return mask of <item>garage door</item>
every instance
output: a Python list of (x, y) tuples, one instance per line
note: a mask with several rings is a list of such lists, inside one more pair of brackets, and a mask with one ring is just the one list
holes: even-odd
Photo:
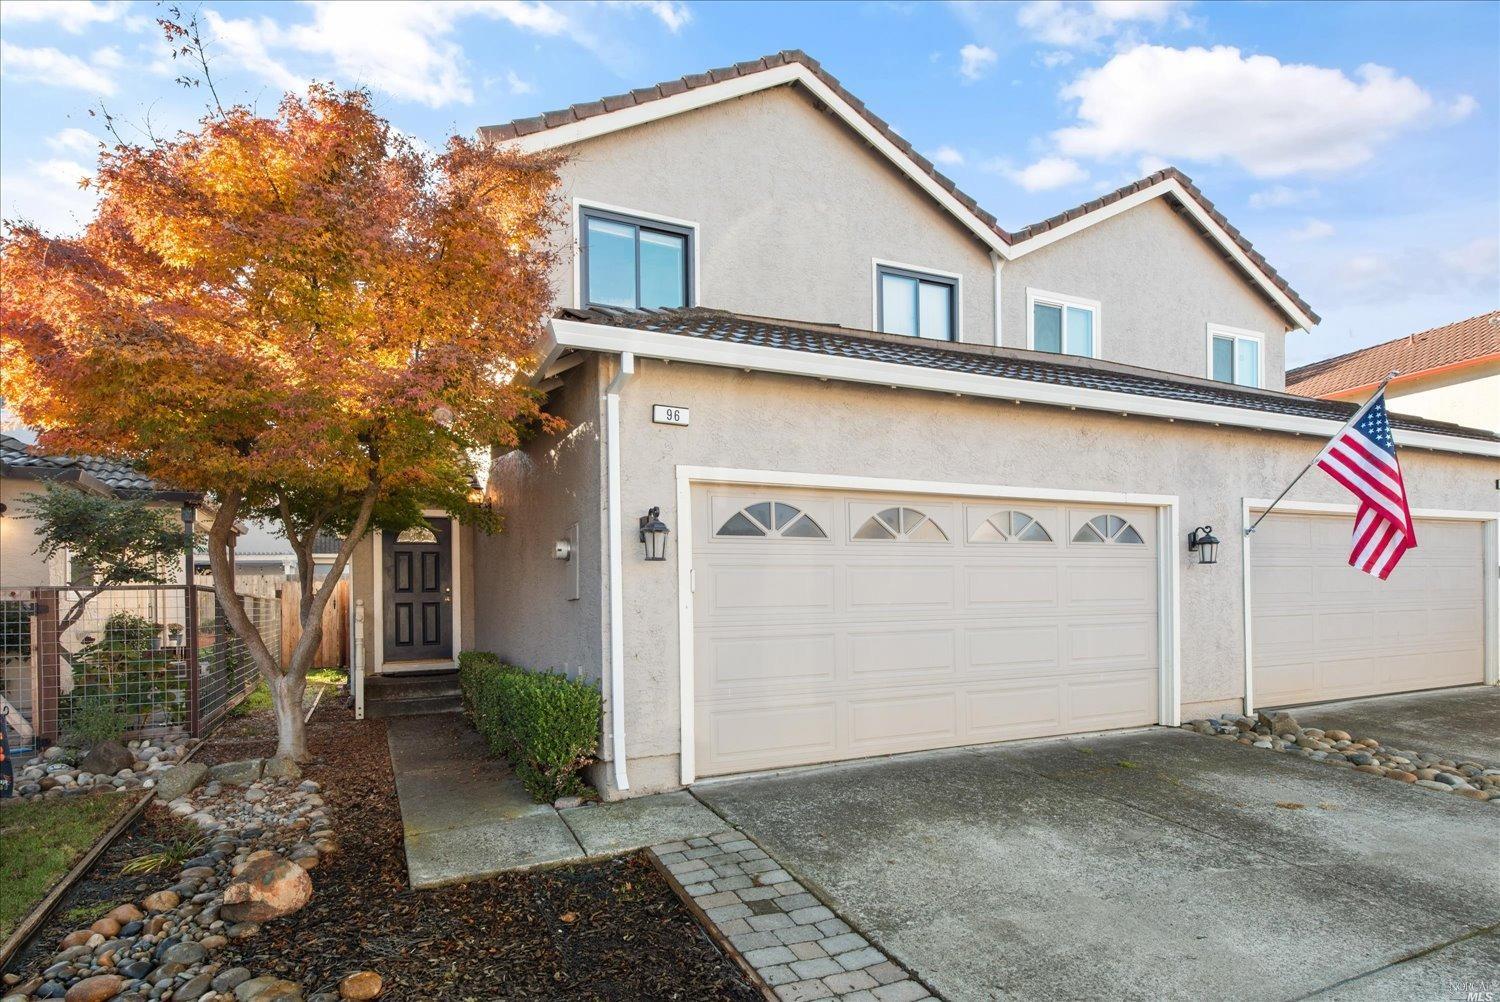
[(1154, 510), (935, 497), (701, 487), (694, 490), (695, 758), (700, 776), (1017, 738), (1150, 724), (1158, 720), (1157, 539)]
[(1417, 519), (1418, 547), (1405, 555), (1396, 571), (1384, 582), (1347, 566), (1352, 516), (1319, 516), (1275, 513), (1265, 519), (1252, 538), (1252, 650), (1255, 704), (1273, 706), (1476, 683), (1483, 681), (1483, 544), (1480, 523)]

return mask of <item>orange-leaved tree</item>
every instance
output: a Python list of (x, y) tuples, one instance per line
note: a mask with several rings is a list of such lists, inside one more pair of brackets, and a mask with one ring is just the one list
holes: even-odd
[[(548, 232), (556, 217), (554, 161), (454, 137), (439, 154), (421, 151), (373, 111), (368, 93), (314, 85), (304, 96), (287, 96), (272, 117), (238, 106), (210, 114), (195, 131), (139, 144), (119, 142), (99, 155), (97, 214), (78, 238), (55, 238), (23, 223), (10, 223), (0, 260), (0, 394), (50, 449), (123, 458), (172, 488), (203, 492), (215, 507), (207, 542), (216, 598), (271, 689), (279, 729), (278, 758), (306, 758), (301, 706), (307, 671), (319, 645), (323, 612), (359, 540), (372, 528), (416, 525), (424, 507), (438, 507), (485, 524), (487, 511), (469, 498), (475, 452), (511, 444), (542, 416), (537, 395), (513, 378), (532, 352), (550, 301)], [(236, 522), (253, 516), (279, 520), (295, 551), (302, 588), (300, 637), (285, 664), (262, 640), (234, 591), (230, 548)], [(311, 548), (320, 531), (343, 537), (324, 579), (314, 578)]]

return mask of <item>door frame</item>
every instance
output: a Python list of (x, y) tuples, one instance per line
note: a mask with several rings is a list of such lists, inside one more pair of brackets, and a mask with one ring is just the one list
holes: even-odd
[[(450, 541), (451, 585), (453, 593), (451, 608), (452, 651), (451, 666), (456, 667), (461, 647), (462, 625), (461, 554), (461, 527), (457, 519), (448, 512), (435, 509), (424, 509), (421, 513), (424, 518), (442, 518), (450, 521)], [(373, 664), (370, 674), (382, 674), (386, 667), (384, 637), (384, 615), (383, 530), (376, 529), (371, 532), (372, 548)], [(435, 666), (441, 663), (446, 670), (450, 663), (438, 661), (419, 661), (415, 662), (391, 662), (392, 665), (409, 664), (413, 666), (412, 670), (438, 670)]]
[(1179, 521), (1179, 497), (1174, 495), (1041, 488), (998, 485), (682, 465), (676, 467), (679, 692), (680, 708), (680, 780), (684, 786), (695, 782), (694, 623), (692, 557), (692, 491), (695, 486), (715, 485), (783, 487), (1058, 502), (1119, 504), (1157, 509), (1157, 607), (1159, 683), (1158, 723), (1177, 727), (1181, 721), (1180, 678), (1180, 584), (1176, 544)]
[[(1480, 523), (1482, 531), (1483, 600), (1485, 612), (1484, 664), (1483, 683), (1489, 685), (1500, 684), (1500, 512), (1414, 508), (1410, 510), (1413, 519), (1421, 519)], [(1252, 565), (1251, 536), (1246, 533), (1256, 514), (1266, 510), (1274, 504), (1271, 499), (1242, 497), (1241, 548), (1242, 552), (1244, 713), (1251, 716), (1255, 713), (1254, 688)], [(1353, 504), (1305, 501), (1283, 501), (1275, 505), (1275, 511), (1290, 514), (1333, 515), (1355, 516), (1358, 506)]]

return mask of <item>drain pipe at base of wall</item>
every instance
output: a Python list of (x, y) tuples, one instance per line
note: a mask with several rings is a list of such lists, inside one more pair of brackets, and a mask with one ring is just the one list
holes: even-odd
[(622, 352), (619, 357), (619, 369), (607, 387), (605, 396), (606, 472), (607, 480), (606, 513), (608, 548), (608, 577), (610, 608), (609, 663), (613, 777), (618, 790), (628, 790), (625, 737), (623, 604), (623, 545), (619, 431), (620, 391), (636, 370), (633, 352)]

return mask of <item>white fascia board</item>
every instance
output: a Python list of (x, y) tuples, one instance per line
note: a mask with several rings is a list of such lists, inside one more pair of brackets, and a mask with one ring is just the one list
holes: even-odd
[(1007, 257), (1010, 249), (1000, 235), (953, 196), (816, 75), (801, 63), (791, 63), (686, 91), (509, 140), (505, 143), (528, 153), (565, 146), (790, 83), (802, 84), (844, 122), (947, 210), (986, 245)]
[[(612, 353), (627, 352), (643, 357), (945, 393), (1228, 426), (1329, 437), (1343, 425), (1339, 421), (1250, 410), (1235, 407), (973, 374), (884, 362), (843, 358), (785, 349), (737, 344), (560, 319), (551, 320), (548, 341), (553, 350), (564, 348)], [(1500, 458), (1500, 442), (1460, 438), (1425, 432), (1396, 430), (1396, 437), (1401, 446)]]
[(1310, 329), (1317, 325), (1291, 298), (1286, 295), (1182, 186), (1176, 178), (1167, 179), (1012, 245), (1008, 256), (1014, 258), (1023, 256), (1159, 197), (1169, 194), (1174, 195), (1204, 229), (1278, 306), (1303, 329)]

